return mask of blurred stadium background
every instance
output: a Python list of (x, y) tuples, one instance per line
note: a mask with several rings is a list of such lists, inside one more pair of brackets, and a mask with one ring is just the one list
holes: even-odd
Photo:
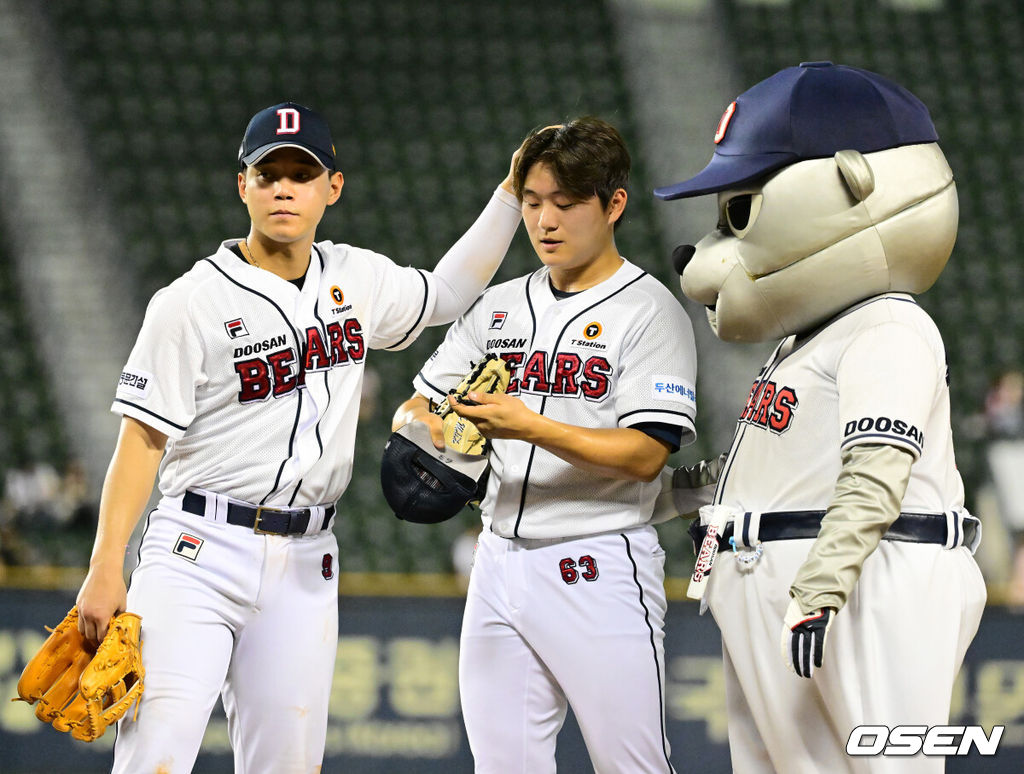
[[(676, 244), (697, 239), (715, 225), (711, 201), (656, 203), (649, 190), (702, 169), (721, 110), (737, 93), (786, 65), (825, 59), (875, 70), (907, 86), (929, 106), (958, 183), (962, 216), (957, 248), (938, 284), (920, 299), (943, 331), (949, 356), (958, 458), (970, 507), (985, 522), (986, 540), (980, 558), (990, 586), (989, 630), (971, 651), (989, 659), (967, 668), (954, 707), (960, 718), (1008, 727), (999, 757), (949, 771), (1019, 771), (1024, 762), (1024, 660), (1008, 643), (1024, 635), (1014, 563), (1021, 524), (990, 463), (992, 449), (1019, 442), (1024, 328), (1024, 222), (1020, 218), (1024, 165), (1024, 6), (1011, 0), (518, 0), (0, 0), (0, 473), (0, 683), (10, 695), (25, 657), (72, 601), (88, 560), (99, 489), (118, 429), (109, 401), (150, 295), (249, 225), (235, 187), (236, 151), (247, 119), (264, 106), (291, 99), (324, 111), (333, 129), (346, 190), (320, 226), (319, 238), (373, 248), (402, 263), (429, 268), (470, 223), (506, 170), (511, 152), (531, 127), (584, 114), (599, 115), (619, 127), (635, 155), (630, 201), (620, 250), (681, 294), (667, 258)], [(341, 502), (336, 530), (341, 547), (343, 628), (327, 771), (466, 771), (470, 764), (459, 724), (454, 672), (459, 615), (458, 546), (479, 519), (475, 511), (430, 529), (398, 522), (381, 499), (377, 467), (393, 409), (410, 392), (411, 378), (444, 333), (431, 328), (413, 348), (369, 358), (354, 480)], [(677, 768), (687, 768), (697, 750), (707, 771), (725, 771), (724, 712), (714, 626), (677, 601), (668, 693)], [(722, 345), (711, 337), (700, 309), (684, 300), (698, 333), (701, 441), (674, 456), (675, 464), (689, 463), (722, 451), (765, 349)], [(107, 741), (86, 750), (41, 727), (21, 704), (0, 709), (0, 772), (101, 771), (108, 763)], [(693, 558), (683, 524), (661, 526), (672, 596), (678, 601)], [(199, 771), (231, 771), (221, 726), (214, 721)], [(519, 234), (498, 279), (524, 274), (537, 259)], [(591, 770), (571, 730), (560, 754), (561, 771)]]

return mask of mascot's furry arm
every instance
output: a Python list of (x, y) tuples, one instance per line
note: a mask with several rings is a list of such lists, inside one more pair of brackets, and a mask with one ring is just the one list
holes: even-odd
[(727, 451), (712, 459), (701, 461), (693, 465), (674, 469), (666, 465), (660, 476), (661, 491), (656, 499), (651, 524), (662, 523), (678, 516), (690, 519), (698, 517), (700, 507), (709, 504), (713, 501), (716, 488), (727, 458)]
[(841, 472), (837, 480), (835, 492), (822, 522), (819, 535), (791, 585), (790, 593), (804, 614), (825, 608), (842, 609), (860, 576), (863, 563), (876, 548), (885, 532), (900, 514), (901, 503), (908, 484), (914, 458), (910, 452), (894, 446), (882, 445), (857, 445), (843, 451)]

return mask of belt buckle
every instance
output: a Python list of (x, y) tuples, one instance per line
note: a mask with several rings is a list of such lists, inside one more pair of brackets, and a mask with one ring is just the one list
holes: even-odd
[(288, 512), (287, 509), (281, 509), (264, 506), (257, 506), (255, 520), (253, 527), (254, 534), (265, 534), (278, 535), (287, 534), (279, 531), (267, 530), (260, 529), (260, 526), (263, 512), (281, 513)]

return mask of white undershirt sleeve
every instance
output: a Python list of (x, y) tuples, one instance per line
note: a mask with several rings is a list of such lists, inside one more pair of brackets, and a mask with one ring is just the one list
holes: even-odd
[(431, 273), (435, 279), (436, 301), (427, 325), (438, 325), (450, 323), (468, 309), (490, 282), (506, 254), (521, 218), (520, 205), (516, 197), (499, 187), (475, 222), (440, 260)]

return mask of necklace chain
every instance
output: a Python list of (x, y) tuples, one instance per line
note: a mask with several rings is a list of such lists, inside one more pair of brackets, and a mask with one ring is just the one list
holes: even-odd
[(246, 260), (255, 267), (259, 269), (261, 267), (258, 261), (256, 261), (249, 247), (246, 239), (238, 244), (239, 245)]

